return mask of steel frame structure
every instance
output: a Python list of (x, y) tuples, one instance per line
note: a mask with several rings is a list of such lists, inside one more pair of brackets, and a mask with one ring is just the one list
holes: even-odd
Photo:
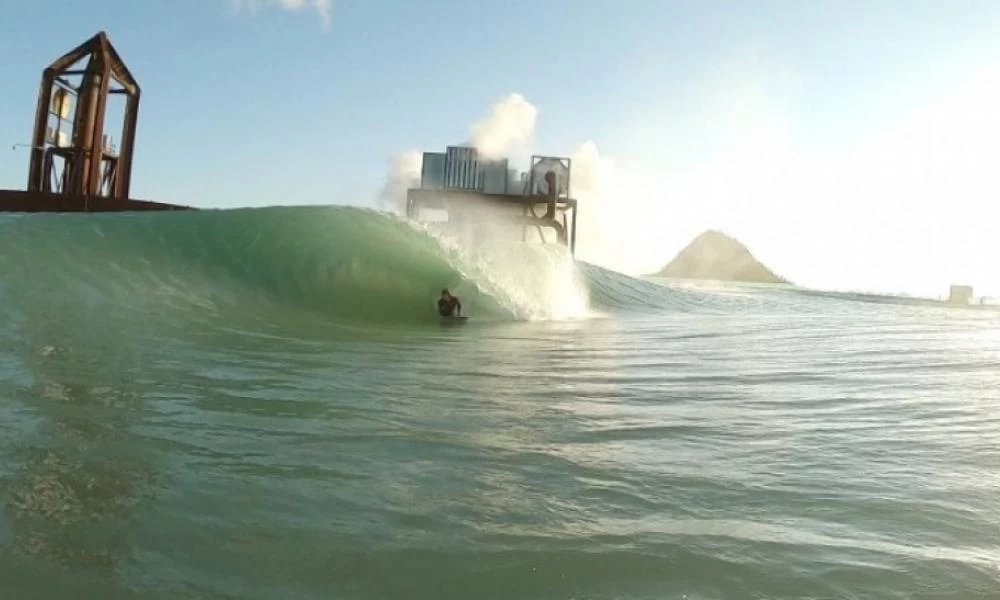
[[(125, 202), (129, 197), (135, 138), (141, 89), (122, 59), (110, 42), (106, 33), (102, 31), (55, 61), (44, 70), (39, 92), (33, 136), (27, 188), (28, 192), (54, 194), (78, 197), (104, 197)], [(113, 94), (126, 96), (120, 151), (116, 152), (105, 144), (105, 123), (109, 98)], [(73, 98), (72, 127), (68, 145), (61, 145), (59, 135), (66, 111), (65, 103)], [(54, 114), (60, 121), (52, 140), (49, 135), (49, 123)], [(70, 77), (81, 77), (75, 86)], [(77, 67), (84, 60), (86, 66)], [(59, 172), (59, 158), (63, 168)]]

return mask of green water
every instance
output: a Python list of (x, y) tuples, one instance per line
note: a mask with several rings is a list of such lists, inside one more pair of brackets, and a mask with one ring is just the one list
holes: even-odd
[[(448, 245), (395, 219), (356, 209), (293, 208), (180, 214), (0, 217), (0, 587), (3, 598), (645, 598), (1000, 598), (1000, 412), (1000, 318), (994, 313), (770, 288), (641, 281), (571, 261), (555, 248)], [(442, 286), (457, 290), (473, 319), (463, 327), (441, 327), (432, 308)]]

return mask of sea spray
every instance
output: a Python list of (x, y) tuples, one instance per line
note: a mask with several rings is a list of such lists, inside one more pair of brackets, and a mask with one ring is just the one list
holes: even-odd
[(555, 320), (578, 319), (597, 316), (590, 308), (588, 286), (567, 247), (556, 244), (525, 243), (512, 236), (516, 228), (493, 222), (482, 222), (470, 229), (427, 225), (423, 228), (438, 241), (448, 254), (450, 263), (480, 292), (494, 299), (518, 319), (535, 320)]

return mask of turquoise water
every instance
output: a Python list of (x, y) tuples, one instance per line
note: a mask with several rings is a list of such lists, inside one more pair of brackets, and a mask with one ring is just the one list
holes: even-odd
[[(0, 587), (5, 598), (587, 598), (1000, 598), (1000, 318), (997, 313), (766, 287), (643, 281), (571, 261), (557, 248), (450, 244), (389, 217), (350, 208), (292, 208), (170, 214), (0, 217)], [(432, 310), (440, 287), (456, 290), (473, 319), (464, 327), (441, 327)]]

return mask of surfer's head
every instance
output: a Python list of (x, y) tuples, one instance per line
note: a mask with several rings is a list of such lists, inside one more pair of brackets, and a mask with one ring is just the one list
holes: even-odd
[(443, 289), (442, 288), (441, 294), (442, 298), (446, 298), (446, 299), (451, 297), (451, 295), (448, 289), (447, 288)]

